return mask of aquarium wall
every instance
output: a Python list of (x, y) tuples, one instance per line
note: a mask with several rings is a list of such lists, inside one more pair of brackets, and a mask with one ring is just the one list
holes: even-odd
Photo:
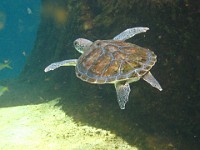
[(9, 64), (10, 68), (5, 68), (0, 70), (1, 71), (0, 76), (0, 80), (5, 79), (18, 77), (22, 70), (25, 64), (25, 62), (30, 53), (30, 52), (33, 48), (39, 23), (40, 21), (40, 4), (41, 6), (40, 0), (29, 0), (31, 1), (18, 0), (14, 2), (11, 0), (2, 0), (0, 3), (0, 59), (0, 63), (1, 65), (5, 64)]

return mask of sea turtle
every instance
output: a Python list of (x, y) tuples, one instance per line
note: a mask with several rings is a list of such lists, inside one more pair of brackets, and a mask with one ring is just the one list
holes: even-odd
[(116, 36), (110, 40), (98, 40), (94, 42), (83, 38), (79, 38), (74, 41), (74, 46), (76, 50), (82, 54), (78, 59), (74, 59), (66, 60), (59, 62), (53, 63), (46, 67), (44, 71), (47, 72), (53, 70), (62, 66), (75, 66), (76, 76), (82, 80), (94, 84), (114, 84), (117, 93), (117, 97), (118, 103), (121, 109), (125, 109), (125, 104), (127, 103), (130, 91), (129, 83), (137, 81), (141, 78), (143, 79), (154, 87), (161, 91), (163, 90), (158, 82), (149, 71), (156, 62), (156, 55), (150, 50), (124, 41), (128, 39), (139, 33), (145, 32), (150, 29), (146, 27), (136, 27), (134, 28), (127, 29)]

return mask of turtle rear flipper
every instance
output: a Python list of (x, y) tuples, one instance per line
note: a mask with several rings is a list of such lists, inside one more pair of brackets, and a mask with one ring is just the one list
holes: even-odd
[(147, 27), (134, 27), (136, 28), (131, 28), (127, 29), (119, 34), (112, 39), (115, 40), (120, 40), (124, 41), (132, 37), (137, 34), (144, 32), (145, 32), (150, 29)]
[(161, 91), (162, 91), (162, 88), (158, 82), (150, 72), (147, 73), (147, 74), (143, 76), (143, 79), (150, 84), (152, 84), (150, 85), (156, 88)]
[(58, 68), (62, 66), (76, 66), (77, 60), (78, 59), (69, 59), (71, 60), (66, 60), (54, 63), (53, 63), (46, 67), (44, 71), (46, 72), (57, 69)]
[(127, 82), (124, 84), (120, 83), (122, 82), (119, 82), (115, 83), (116, 93), (117, 91), (117, 97), (118, 103), (121, 109), (125, 109), (125, 104), (127, 103), (130, 91), (131, 91), (130, 88), (129, 84)]

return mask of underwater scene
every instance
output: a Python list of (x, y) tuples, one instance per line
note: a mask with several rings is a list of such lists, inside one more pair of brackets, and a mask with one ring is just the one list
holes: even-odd
[(127, 150), (200, 150), (200, 145), (200, 25), (200, 1), (196, 0), (15, 0), (0, 0), (0, 150)]

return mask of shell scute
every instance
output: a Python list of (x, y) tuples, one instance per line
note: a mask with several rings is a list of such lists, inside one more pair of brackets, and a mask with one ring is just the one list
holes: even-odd
[(107, 53), (113, 53), (118, 51), (118, 47), (114, 45), (106, 45), (104, 48)]
[(79, 61), (83, 63), (82, 64), (85, 68), (87, 70), (91, 67), (91, 63), (92, 64), (96, 61), (96, 57), (97, 59), (101, 54), (102, 53), (101, 50), (97, 49), (93, 50), (95, 51), (91, 51), (91, 53), (90, 53), (86, 56), (81, 58), (81, 61)]
[(99, 58), (95, 64), (93, 64), (92, 68), (91, 66), (91, 72), (96, 75), (98, 76), (102, 76), (101, 75), (105, 67), (109, 64), (111, 60), (110, 56), (106, 55), (104, 55), (100, 57)]
[(107, 66), (109, 67), (105, 68), (105, 72), (101, 75), (104, 77), (114, 76), (117, 75), (119, 66), (119, 62), (117, 61), (113, 61)]
[(113, 56), (115, 60), (123, 60), (127, 58), (126, 54), (119, 51), (115, 51), (117, 52), (113, 53)]

